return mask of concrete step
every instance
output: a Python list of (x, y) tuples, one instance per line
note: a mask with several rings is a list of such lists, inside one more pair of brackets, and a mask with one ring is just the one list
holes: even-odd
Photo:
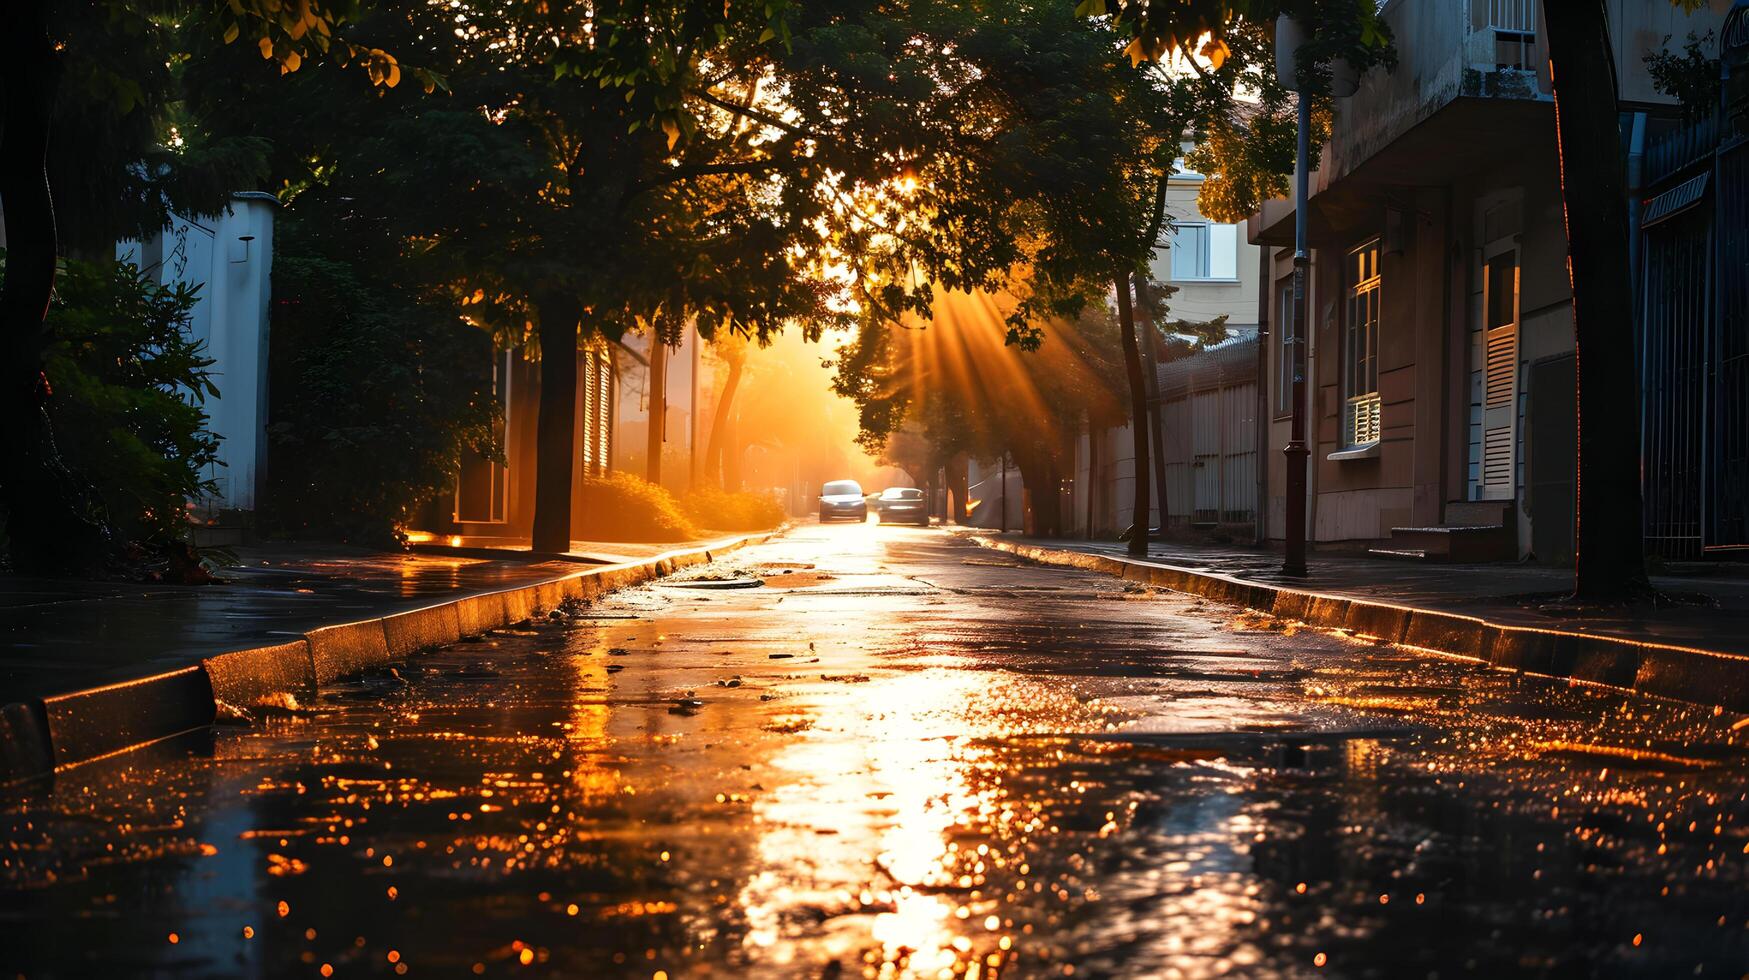
[(1428, 552), (1423, 549), (1395, 548), (1381, 548), (1369, 548), (1367, 554), (1378, 557), (1405, 560), (1423, 561), (1428, 560)]
[(191, 529), (191, 541), (198, 548), (225, 548), (242, 546), (248, 542), (249, 529), (236, 526), (220, 526), (194, 525)]
[(1396, 527), (1392, 529), (1389, 550), (1423, 552), (1423, 559), (1463, 562), (1507, 561), (1516, 558), (1516, 539), (1512, 529), (1504, 526), (1487, 526)]
[(1476, 501), (1450, 501), (1445, 505), (1444, 524), (1448, 526), (1507, 526), (1515, 516), (1515, 503), (1510, 500), (1480, 500)]

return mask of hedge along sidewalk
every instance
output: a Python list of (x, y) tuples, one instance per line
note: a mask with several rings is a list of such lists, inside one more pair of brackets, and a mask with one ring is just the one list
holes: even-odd
[(194, 664), (135, 679), (12, 703), (0, 708), (0, 784), (40, 775), (209, 726), (215, 722), (220, 703), (247, 709), (279, 694), (308, 699), (332, 682), (550, 611), (567, 599), (587, 600), (709, 561), (733, 551), (770, 540), (780, 532), (743, 535), (621, 563), (598, 566), (499, 591), (465, 595), (418, 609), (313, 629), (288, 642), (218, 653)]
[(1486, 618), (1363, 596), (1274, 584), (1208, 570), (1083, 550), (971, 535), (977, 544), (1041, 563), (1085, 569), (1249, 609), (1317, 627), (1344, 630), (1358, 637), (1478, 661), (1500, 668), (1594, 684), (1749, 713), (1749, 656), (1738, 653), (1616, 636), (1496, 622)]

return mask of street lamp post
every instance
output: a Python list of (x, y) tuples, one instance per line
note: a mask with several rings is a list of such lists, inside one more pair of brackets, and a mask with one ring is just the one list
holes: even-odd
[(1307, 281), (1309, 266), (1307, 243), (1307, 215), (1310, 112), (1309, 101), (1301, 91), (1297, 101), (1297, 153), (1295, 179), (1295, 239), (1293, 263), (1292, 304), (1290, 344), (1292, 353), (1290, 441), (1284, 450), (1286, 482), (1285, 553), (1282, 570), (1285, 575), (1303, 576), (1307, 574), (1306, 558), (1307, 474), (1309, 451), (1306, 439), (1305, 375), (1306, 369)]
[[(1286, 14), (1277, 19), (1275, 37), (1277, 75), (1283, 85), (1297, 92), (1297, 148), (1295, 178), (1295, 240), (1294, 244), (1291, 352), (1292, 359), (1290, 440), (1284, 451), (1286, 465), (1285, 554), (1281, 572), (1287, 576), (1306, 576), (1306, 534), (1308, 465), (1306, 377), (1309, 324), (1307, 294), (1310, 261), (1308, 243), (1310, 101), (1299, 77), (1299, 51), (1305, 39), (1303, 27)], [(1331, 64), (1331, 92), (1336, 98), (1353, 95), (1359, 80), (1345, 59)]]

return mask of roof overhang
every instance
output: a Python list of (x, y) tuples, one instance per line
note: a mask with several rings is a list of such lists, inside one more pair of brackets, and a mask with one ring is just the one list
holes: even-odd
[[(1358, 235), (1379, 230), (1391, 192), (1412, 188), (1445, 186), (1463, 177), (1491, 170), (1529, 145), (1545, 153), (1555, 141), (1553, 103), (1542, 100), (1471, 97), (1456, 98), (1322, 188), (1319, 173), (1311, 175), (1314, 186), (1307, 218), (1308, 242), (1314, 246), (1342, 246)], [(1294, 245), (1294, 205), (1290, 199), (1270, 200), (1248, 223), (1248, 238), (1253, 244), (1287, 247)]]

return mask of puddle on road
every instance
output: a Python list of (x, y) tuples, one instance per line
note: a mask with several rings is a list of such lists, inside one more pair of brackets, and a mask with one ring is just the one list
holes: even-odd
[[(1749, 960), (1743, 761), (1727, 719), (1681, 706), (1629, 701), (1304, 633), (1234, 632), (1229, 612), (1169, 598), (1119, 608), (1084, 597), (1121, 591), (1116, 581), (1046, 569), (966, 567), (966, 547), (906, 534), (903, 555), (882, 552), (879, 533), (825, 528), (746, 553), (777, 567), (914, 572), (967, 594), (943, 608), (877, 589), (776, 606), (769, 588), (701, 595), (659, 586), (620, 594), (569, 626), (548, 624), (452, 648), (329, 692), (318, 716), (278, 718), (66, 772), (48, 788), (6, 798), (0, 820), (0, 916), (10, 935), (0, 966), (27, 975), (561, 976), (988, 977), (1076, 976), (1461, 975), (1736, 975)], [(1026, 587), (1074, 584), (1075, 596), (1029, 590), (1023, 605), (980, 591), (997, 574)]]

